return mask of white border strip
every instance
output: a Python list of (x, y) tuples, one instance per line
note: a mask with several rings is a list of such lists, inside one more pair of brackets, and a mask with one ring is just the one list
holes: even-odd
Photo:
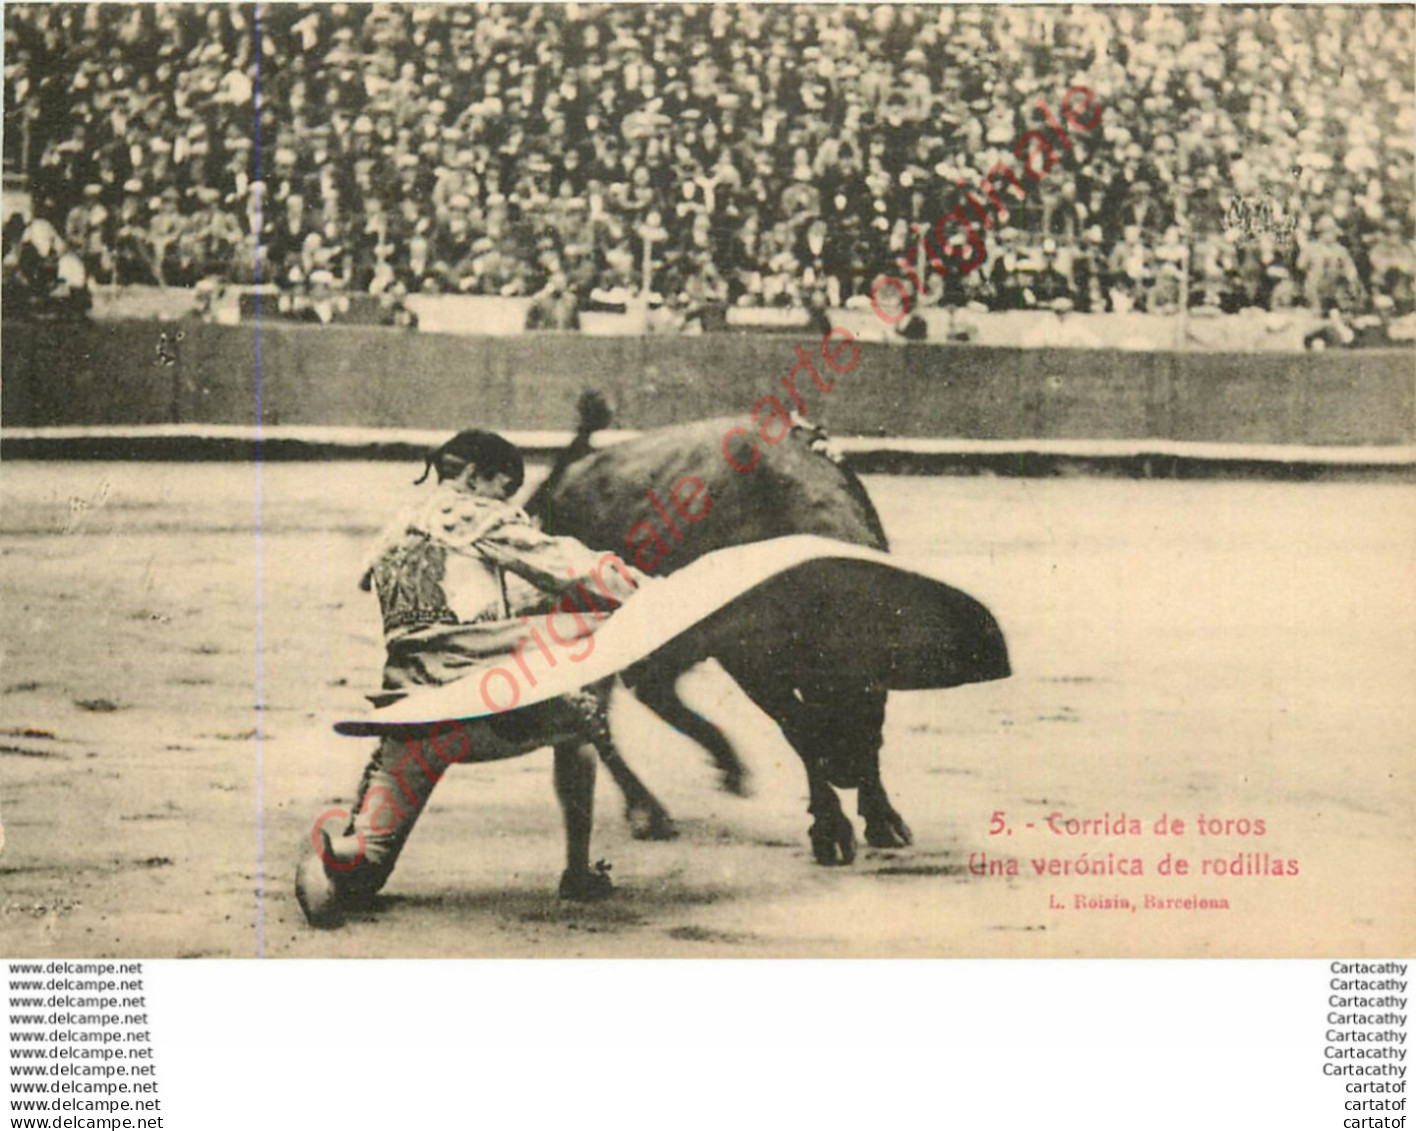
[(934, 455), (951, 454), (1030, 454), (1098, 458), (1174, 457), (1218, 461), (1253, 461), (1307, 463), (1404, 465), (1416, 463), (1416, 445), (1339, 446), (1183, 441), (1156, 439), (999, 439), (993, 440), (844, 437), (831, 439), (832, 444), (844, 453), (889, 453)]
[[(1172, 457), (1198, 460), (1398, 466), (1416, 465), (1416, 445), (1298, 445), (1185, 441), (1158, 439), (1043, 439), (879, 438), (867, 437), (833, 437), (832, 444), (845, 454), (958, 455), (1032, 454), (1080, 458)], [(286, 443), (362, 447), (394, 444), (433, 447), (447, 437), (447, 430), (288, 425), (263, 426), (162, 424), (125, 426), (67, 426), (0, 429), (0, 452), (6, 441), (150, 440), (159, 438)], [(533, 450), (563, 448), (574, 436), (567, 430), (550, 431), (509, 431), (503, 434), (520, 447)], [(641, 434), (631, 430), (607, 430), (595, 434), (595, 447), (605, 447)]]
[[(447, 438), (449, 430), (444, 428), (436, 430), (303, 425), (268, 425), (264, 426), (209, 424), (157, 424), (151, 425), (15, 427), (0, 428), (0, 444), (7, 440), (26, 441), (109, 440), (170, 438), (174, 439), (295, 442), (356, 447), (384, 444), (407, 444), (434, 447)], [(564, 447), (570, 442), (574, 434), (565, 430), (551, 431), (507, 431), (502, 434), (519, 446), (533, 448)], [(636, 436), (638, 432), (607, 430), (596, 434), (598, 447)]]

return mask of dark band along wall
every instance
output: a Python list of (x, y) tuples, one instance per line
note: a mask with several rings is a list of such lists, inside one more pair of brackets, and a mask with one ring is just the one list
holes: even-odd
[[(900, 346), (862, 344), (860, 361), (846, 374), (825, 367), (818, 341), (802, 336), (717, 334), (691, 338), (592, 338), (569, 334), (474, 338), (375, 328), (266, 325), (262, 327), (141, 322), (68, 325), (8, 322), (3, 327), (0, 416), (6, 426), (196, 423), (250, 424), (259, 417), (261, 423), (430, 428), (568, 429), (580, 391), (599, 388), (617, 408), (617, 427), (644, 428), (702, 417), (746, 413), (764, 396), (794, 407), (782, 379), (797, 367), (794, 384), (811, 417), (843, 435), (993, 438), (1135, 438), (1299, 444), (1390, 444), (1416, 441), (1416, 352), (1364, 351), (1305, 354), (1205, 354), (997, 348), (923, 343)], [(794, 352), (799, 344), (814, 365), (830, 392), (823, 392)]]

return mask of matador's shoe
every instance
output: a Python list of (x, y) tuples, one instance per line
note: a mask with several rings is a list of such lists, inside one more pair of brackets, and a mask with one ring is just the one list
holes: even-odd
[(559, 898), (580, 902), (595, 902), (609, 898), (613, 892), (613, 885), (608, 874), (612, 867), (605, 861), (601, 860), (596, 862), (593, 869), (567, 869), (563, 872), (559, 887)]
[(296, 898), (310, 926), (319, 929), (331, 929), (343, 924), (343, 913), (338, 882), (326, 863), (333, 859), (332, 844), (329, 836), (322, 828), (319, 832), (321, 843), (320, 852), (306, 856), (297, 867), (295, 882)]

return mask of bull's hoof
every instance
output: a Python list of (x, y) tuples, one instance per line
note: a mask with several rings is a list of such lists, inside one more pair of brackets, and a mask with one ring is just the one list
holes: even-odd
[(838, 812), (835, 816), (818, 818), (810, 828), (809, 834), (815, 859), (818, 864), (826, 866), (851, 865), (855, 859), (856, 847), (854, 831), (848, 818)]
[(730, 768), (725, 768), (722, 773), (720, 782), (722, 790), (733, 795), (744, 798), (751, 797), (753, 792), (750, 773), (745, 766), (738, 764)]
[(626, 818), (633, 838), (640, 840), (666, 841), (676, 839), (679, 835), (676, 825), (667, 811), (657, 806), (631, 805), (626, 807)]
[(605, 900), (610, 897), (613, 891), (613, 885), (608, 874), (610, 867), (605, 861), (598, 861), (594, 869), (567, 869), (563, 872), (559, 886), (559, 898), (567, 900), (581, 902), (593, 902)]
[(902, 817), (891, 808), (886, 813), (867, 818), (865, 826), (865, 838), (868, 845), (874, 848), (890, 849), (906, 847), (913, 843), (912, 832)]

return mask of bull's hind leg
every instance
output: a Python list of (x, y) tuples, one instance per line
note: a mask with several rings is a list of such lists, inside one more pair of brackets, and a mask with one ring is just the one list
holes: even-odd
[(677, 682), (683, 671), (669, 665), (650, 665), (638, 678), (634, 687), (635, 696), (667, 723), (708, 751), (720, 773), (722, 789), (741, 797), (750, 796), (749, 772), (719, 728), (684, 704), (677, 692)]
[(792, 718), (788, 737), (799, 752), (809, 751), (822, 767), (821, 773), (832, 787), (858, 789), (858, 811), (865, 823), (865, 840), (871, 847), (896, 848), (912, 844), (912, 833), (899, 813), (893, 808), (881, 778), (879, 755), (881, 749), (887, 690), (880, 688), (813, 683), (798, 689), (788, 709)]
[(903, 818), (892, 805), (881, 780), (877, 766), (872, 780), (862, 782), (858, 794), (858, 811), (864, 820), (866, 841), (872, 848), (897, 848), (913, 844), (913, 833)]

